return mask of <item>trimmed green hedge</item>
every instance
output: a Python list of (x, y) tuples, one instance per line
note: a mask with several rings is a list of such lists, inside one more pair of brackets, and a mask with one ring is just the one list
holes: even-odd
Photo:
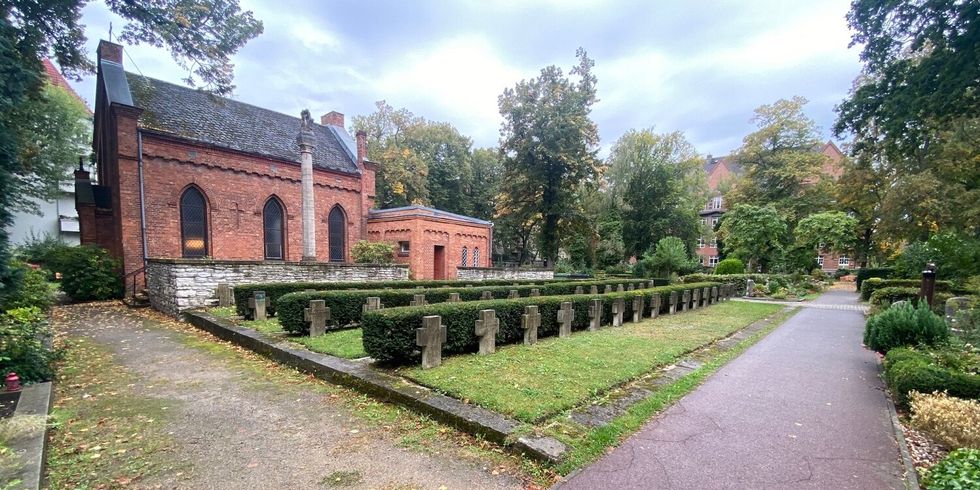
[(791, 282), (789, 275), (781, 274), (708, 274), (698, 273), (683, 276), (679, 279), (683, 283), (694, 283), (712, 281), (735, 284), (736, 288), (735, 294), (738, 296), (744, 295), (748, 279), (753, 279), (757, 288), (765, 285), (770, 277), (783, 279), (787, 283)]
[(275, 313), (275, 305), (280, 296), (291, 293), (312, 289), (319, 291), (334, 291), (364, 289), (414, 289), (420, 286), (424, 288), (453, 287), (464, 287), (469, 284), (484, 286), (511, 285), (516, 284), (524, 285), (562, 282), (562, 279), (551, 279), (547, 280), (497, 280), (475, 281), (445, 280), (421, 280), (417, 281), (403, 280), (352, 282), (280, 282), (234, 285), (234, 297), (237, 313), (243, 317), (248, 313), (247, 304), (255, 291), (265, 291), (267, 299), (267, 311), (270, 315)]
[(892, 276), (894, 269), (889, 267), (883, 268), (862, 268), (857, 270), (855, 282), (856, 286), (856, 291), (861, 291), (862, 283), (866, 280), (872, 278), (880, 278), (884, 279)]
[(615, 286), (621, 284), (626, 288), (631, 284), (638, 288), (643, 288), (650, 281), (646, 280), (618, 280), (575, 282), (569, 281), (545, 284), (454, 288), (416, 289), (387, 289), (301, 292), (284, 295), (279, 298), (277, 315), (283, 329), (290, 332), (303, 333), (308, 332), (308, 325), (303, 320), (303, 309), (309, 306), (309, 300), (324, 299), (331, 314), (330, 325), (343, 326), (361, 322), (362, 308), (368, 297), (379, 297), (384, 308), (409, 306), (415, 294), (425, 294), (427, 303), (442, 303), (447, 301), (452, 293), (458, 293), (463, 302), (480, 300), (484, 291), (490, 291), (494, 299), (506, 299), (511, 290), (516, 290), (521, 297), (528, 297), (533, 289), (538, 289), (541, 296), (551, 296), (573, 294), (576, 287), (582, 286), (587, 295), (592, 285), (596, 285), (601, 293), (606, 285)]
[(645, 296), (645, 307), (649, 308), (649, 298), (656, 294), (661, 295), (661, 310), (667, 310), (670, 292), (677, 291), (679, 296), (686, 290), (720, 285), (717, 281), (657, 287), (650, 289), (595, 295), (567, 295), (526, 298), (431, 304), (425, 306), (379, 310), (365, 314), (361, 324), (365, 351), (379, 362), (402, 364), (420, 362), (419, 348), (416, 344), (416, 329), (420, 327), (424, 316), (441, 315), (443, 325), (447, 326), (447, 342), (443, 346), (443, 355), (478, 351), (479, 340), (474, 331), (475, 323), (482, 309), (494, 309), (500, 323), (496, 338), (497, 345), (513, 343), (523, 340), (521, 321), (525, 306), (538, 305), (541, 321), (538, 333), (539, 338), (557, 335), (558, 329), (557, 312), (562, 302), (571, 301), (575, 312), (572, 324), (573, 331), (587, 328), (589, 320), (588, 314), (590, 301), (597, 298), (603, 301), (603, 325), (610, 325), (612, 317), (611, 306), (616, 299), (623, 298), (625, 303), (624, 322), (632, 318), (632, 300), (638, 296)]
[(908, 407), (908, 393), (912, 391), (923, 393), (932, 393), (938, 391), (947, 391), (949, 396), (967, 399), (980, 399), (980, 376), (958, 369), (955, 365), (963, 362), (960, 358), (969, 354), (950, 352), (940, 350), (926, 351), (909, 348), (897, 348), (889, 351), (885, 357), (885, 379), (899, 406)]
[[(861, 299), (866, 301), (870, 299), (874, 292), (883, 288), (915, 288), (917, 292), (921, 286), (921, 279), (892, 279), (870, 278), (863, 282), (860, 287)], [(949, 292), (953, 284), (949, 281), (941, 281), (936, 281), (934, 291), (939, 292)]]

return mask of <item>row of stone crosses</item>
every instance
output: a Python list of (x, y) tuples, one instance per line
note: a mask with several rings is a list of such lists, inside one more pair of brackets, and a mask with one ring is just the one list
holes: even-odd
[[(668, 296), (668, 314), (694, 309), (730, 299), (735, 293), (734, 285), (717, 286), (673, 291)], [(423, 327), (416, 329), (416, 344), (422, 348), (422, 366), (427, 369), (441, 365), (442, 346), (446, 341), (446, 327), (442, 325), (440, 315), (423, 316)], [(494, 353), (499, 325), (495, 309), (480, 310), (474, 333), (479, 339), (479, 354), (486, 355)], [(304, 309), (304, 321), (309, 323), (310, 337), (320, 336), (326, 334), (326, 325), (330, 318), (330, 310), (325, 304), (325, 300), (311, 300), (308, 307)], [(524, 343), (530, 345), (537, 342), (541, 316), (536, 305), (525, 306), (525, 312), (522, 316), (522, 328), (524, 332)], [(571, 324), (574, 318), (573, 302), (562, 302), (557, 314), (559, 326), (559, 338), (565, 338), (571, 335)], [(266, 319), (266, 296), (264, 291), (254, 291), (248, 306), (253, 319), (261, 321)], [(596, 298), (590, 301), (588, 330), (593, 331), (601, 328), (603, 300)], [(622, 326), (625, 312), (625, 298), (618, 298), (612, 302), (612, 327)], [(633, 323), (643, 319), (646, 306), (644, 296), (635, 296), (632, 301)], [(650, 298), (648, 317), (656, 318), (661, 310), (661, 294), (653, 294)], [(220, 283), (218, 289), (219, 304), (232, 303), (231, 287)], [(365, 312), (383, 309), (380, 297), (368, 297), (361, 310)], [(428, 304), (424, 294), (414, 294), (410, 306), (422, 306)], [(446, 302), (460, 302), (459, 293), (451, 293)], [(480, 300), (493, 299), (491, 291), (483, 291)], [(509, 290), (508, 299), (519, 298), (517, 290)], [(530, 297), (540, 297), (539, 289), (532, 289)], [(584, 294), (583, 286), (578, 286), (574, 294)], [(591, 294), (597, 294), (597, 285), (591, 285)], [(612, 292), (611, 285), (605, 285), (606, 293)], [(623, 285), (619, 284), (616, 291), (624, 291)], [(634, 290), (632, 283), (628, 290)]]

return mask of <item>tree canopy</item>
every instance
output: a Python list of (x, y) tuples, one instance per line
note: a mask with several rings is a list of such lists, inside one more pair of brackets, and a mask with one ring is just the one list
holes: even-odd
[(812, 251), (827, 250), (839, 253), (850, 253), (855, 247), (858, 237), (856, 232), (858, 224), (857, 219), (839, 211), (829, 211), (810, 215), (800, 220), (794, 232), (797, 246)]
[(744, 204), (736, 204), (722, 218), (718, 233), (723, 241), (725, 254), (747, 262), (749, 271), (755, 272), (758, 268), (767, 270), (781, 259), (785, 250), (787, 227), (785, 219), (773, 205), (759, 206)]

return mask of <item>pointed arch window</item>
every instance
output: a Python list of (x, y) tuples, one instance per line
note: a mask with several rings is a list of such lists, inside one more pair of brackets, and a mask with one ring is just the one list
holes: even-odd
[(263, 209), (264, 249), (264, 258), (268, 260), (284, 260), (284, 237), (285, 215), (284, 208), (277, 198), (271, 197), (266, 203)]
[(181, 194), (180, 203), (181, 245), (183, 258), (201, 258), (208, 255), (208, 249), (207, 228), (208, 230), (206, 201), (202, 192), (196, 187), (189, 187)]
[(480, 249), (477, 247), (475, 247), (473, 253), (472, 266), (475, 267), (480, 267)]
[(461, 266), (465, 267), (467, 265), (468, 255), (468, 251), (467, 247), (464, 246), (462, 249), (461, 256), (461, 263), (460, 261)]
[(329, 261), (334, 262), (345, 262), (346, 240), (346, 216), (344, 210), (340, 205), (336, 205), (330, 212), (328, 218), (328, 235)]

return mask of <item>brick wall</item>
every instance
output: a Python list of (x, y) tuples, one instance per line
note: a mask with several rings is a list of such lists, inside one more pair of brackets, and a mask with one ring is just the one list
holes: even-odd
[(153, 308), (168, 314), (175, 315), (186, 309), (217, 304), (215, 289), (220, 282), (232, 285), (266, 282), (313, 281), (317, 282), (338, 281), (408, 280), (408, 268), (400, 265), (305, 263), (179, 259), (149, 259), (147, 267), (147, 291)]
[[(400, 241), (409, 241), (410, 252), (406, 255), (400, 255), (396, 257), (397, 262), (410, 265), (413, 279), (435, 279), (435, 246), (443, 246), (445, 274), (443, 279), (452, 279), (461, 278), (457, 272), (462, 265), (463, 247), (467, 250), (466, 264), (470, 267), (475, 265), (485, 267), (490, 265), (490, 227), (486, 225), (474, 224), (456, 220), (427, 216), (407, 216), (397, 215), (380, 218), (371, 217), (368, 221), (368, 239), (372, 241), (388, 241), (396, 244)], [(479, 249), (479, 261), (474, 264), (474, 252)]]
[(479, 281), (497, 279), (554, 279), (554, 271), (551, 269), (527, 268), (489, 268), (467, 267), (457, 267), (457, 279), (462, 280), (466, 280)]

